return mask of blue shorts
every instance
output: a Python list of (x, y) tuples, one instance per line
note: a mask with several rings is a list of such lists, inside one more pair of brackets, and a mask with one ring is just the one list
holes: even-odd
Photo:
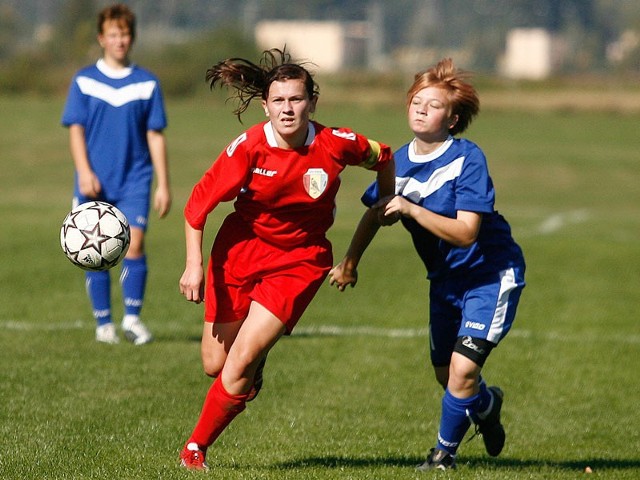
[(124, 214), (128, 221), (130, 226), (146, 231), (150, 208), (150, 189), (148, 187), (137, 189), (131, 189), (130, 193), (122, 195), (118, 200), (105, 195), (101, 195), (97, 198), (91, 198), (83, 196), (76, 191), (73, 200), (73, 207), (83, 203), (96, 200), (106, 202), (111, 204), (118, 208)]
[(459, 277), (442, 280), (432, 280), (430, 290), (430, 343), (431, 361), (434, 366), (444, 366), (449, 365), (457, 338), (465, 335), (486, 340), (497, 345), (510, 329), (514, 320), (521, 293), (525, 285), (524, 278), (524, 267), (513, 267), (503, 271), (477, 277)]

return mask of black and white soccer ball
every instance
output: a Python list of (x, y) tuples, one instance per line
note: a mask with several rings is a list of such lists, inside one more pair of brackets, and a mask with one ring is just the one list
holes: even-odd
[(86, 270), (98, 271), (110, 269), (119, 263), (125, 256), (130, 244), (130, 229), (127, 219), (121, 211), (111, 204), (100, 201), (91, 201), (79, 205), (70, 211), (64, 220), (60, 232), (60, 241), (63, 252), (72, 263)]

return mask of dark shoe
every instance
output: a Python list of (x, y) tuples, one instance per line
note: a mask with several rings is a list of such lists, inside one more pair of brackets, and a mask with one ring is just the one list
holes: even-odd
[(425, 462), (417, 466), (416, 469), (420, 471), (435, 470), (441, 470), (454, 469), (456, 468), (455, 461), (455, 457), (443, 450), (436, 448), (432, 448)]
[(493, 399), (493, 404), (489, 413), (484, 419), (478, 419), (476, 422), (478, 432), (482, 435), (483, 440), (486, 450), (489, 455), (494, 457), (499, 455), (504, 447), (506, 436), (504, 428), (500, 422), (500, 417), (504, 394), (500, 387), (492, 386), (487, 388), (491, 392)]

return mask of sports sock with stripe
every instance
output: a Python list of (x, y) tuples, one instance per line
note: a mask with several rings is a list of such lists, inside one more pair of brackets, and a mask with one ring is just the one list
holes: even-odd
[(85, 285), (88, 296), (92, 305), (93, 314), (98, 326), (103, 325), (111, 322), (111, 283), (109, 271), (87, 271), (85, 277)]
[(478, 394), (467, 398), (458, 398), (453, 396), (447, 388), (443, 397), (442, 404), (442, 410), (438, 435), (438, 441), (436, 447), (449, 453), (455, 455), (457, 449), (465, 434), (470, 426), (470, 416), (475, 414), (480, 398)]
[(133, 259), (125, 258), (122, 263), (122, 270), (120, 280), (121, 284), (125, 311), (125, 315), (139, 315), (143, 304), (147, 275), (147, 265), (146, 256)]

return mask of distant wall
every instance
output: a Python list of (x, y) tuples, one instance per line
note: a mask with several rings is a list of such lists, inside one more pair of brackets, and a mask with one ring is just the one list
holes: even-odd
[(349, 22), (327, 21), (320, 22), (304, 21), (263, 21), (256, 24), (255, 33), (256, 42), (261, 49), (276, 48), (282, 48), (285, 44), (288, 50), (296, 60), (311, 61), (324, 73), (332, 73), (356, 65), (363, 64), (366, 60), (366, 51), (367, 31), (366, 22)]
[(518, 79), (541, 80), (550, 76), (553, 69), (553, 50), (554, 44), (552, 36), (548, 31), (540, 28), (532, 29), (513, 29), (507, 34), (505, 54), (501, 66), (501, 73), (510, 78)]

